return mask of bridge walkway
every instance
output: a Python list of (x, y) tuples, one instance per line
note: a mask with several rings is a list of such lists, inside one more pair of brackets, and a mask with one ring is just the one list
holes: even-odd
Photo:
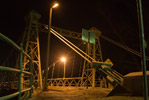
[(103, 97), (107, 97), (105, 96), (111, 91), (110, 89), (100, 88), (96, 87), (96, 88), (89, 87), (89, 89), (87, 89), (84, 87), (56, 87), (52, 86), (54, 87), (48, 87), (48, 91), (43, 91), (38, 89), (34, 89), (34, 92), (32, 98), (28, 99), (31, 100), (87, 100), (99, 98)]

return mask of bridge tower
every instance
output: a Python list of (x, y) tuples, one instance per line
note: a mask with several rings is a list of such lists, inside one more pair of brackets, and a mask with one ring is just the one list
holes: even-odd
[[(22, 42), (24, 46), (25, 50), (26, 53), (30, 55), (31, 55), (31, 56), (33, 60), (33, 64), (34, 76), (33, 74), (34, 78), (34, 82), (36, 79), (39, 85), (40, 83), (40, 87), (42, 90), (42, 82), (41, 67), (40, 51), (39, 38), (38, 25), (38, 21), (41, 17), (42, 16), (34, 11), (31, 11), (25, 18), (26, 23), (23, 37)], [(24, 70), (28, 70), (29, 66), (29, 59), (26, 57), (24, 57)]]
[[(96, 34), (95, 44), (88, 43), (90, 44), (86, 45), (86, 53), (97, 61), (103, 61), (101, 49), (100, 40), (101, 31), (97, 29), (94, 27), (93, 27), (88, 31), (93, 32)], [(88, 85), (93, 86), (91, 87), (95, 87), (96, 72), (96, 69), (94, 68), (92, 68), (91, 64), (89, 64), (85, 59), (84, 61), (82, 75), (81, 85), (84, 86), (87, 84), (87, 79), (88, 81)], [(88, 80), (87, 78), (88, 75)]]

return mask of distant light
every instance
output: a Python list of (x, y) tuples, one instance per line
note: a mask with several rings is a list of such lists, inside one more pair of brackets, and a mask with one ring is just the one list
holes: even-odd
[(65, 62), (67, 60), (63, 57), (62, 56), (61, 61)]
[(86, 42), (83, 42), (83, 44), (86, 44)]
[(55, 8), (59, 6), (59, 5), (60, 4), (56, 3), (51, 7), (54, 8)]

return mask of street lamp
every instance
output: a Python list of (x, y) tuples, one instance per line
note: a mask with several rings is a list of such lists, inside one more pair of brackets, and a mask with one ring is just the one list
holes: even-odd
[(50, 7), (49, 17), (49, 21), (48, 32), (48, 36), (47, 49), (47, 59), (45, 71), (45, 85), (44, 90), (47, 90), (47, 86), (48, 72), (48, 66), (49, 58), (49, 54), (50, 40), (50, 31), (52, 18), (52, 8), (56, 8), (59, 4), (58, 3), (54, 3), (52, 7)]
[(60, 4), (56, 3), (51, 7), (54, 8), (55, 8), (59, 6), (59, 5)]
[(66, 60), (63, 56), (61, 59), (62, 62), (64, 62), (64, 74), (63, 78), (65, 78), (65, 72), (66, 68), (65, 70), (66, 64)]

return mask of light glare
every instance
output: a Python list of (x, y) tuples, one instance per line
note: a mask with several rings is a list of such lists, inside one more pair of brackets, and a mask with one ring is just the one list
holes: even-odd
[(52, 8), (56, 8), (59, 4), (57, 3), (53, 5)]
[(62, 59), (61, 57), (61, 61), (65, 62), (66, 60), (64, 57)]

